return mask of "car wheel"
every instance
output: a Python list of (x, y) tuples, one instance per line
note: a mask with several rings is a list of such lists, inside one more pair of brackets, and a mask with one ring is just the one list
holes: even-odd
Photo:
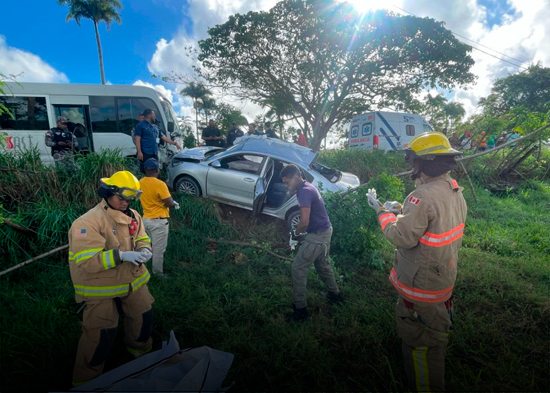
[(290, 230), (295, 229), (300, 219), (301, 214), (300, 210), (296, 209), (288, 213), (286, 221), (289, 229)]
[(198, 184), (193, 178), (185, 176), (181, 178), (177, 181), (175, 189), (176, 191), (184, 194), (196, 196), (200, 196), (201, 194), (200, 186)]

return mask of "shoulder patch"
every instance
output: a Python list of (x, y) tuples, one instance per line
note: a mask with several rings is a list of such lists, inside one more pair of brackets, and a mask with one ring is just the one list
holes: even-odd
[(421, 202), (421, 199), (411, 196), (410, 196), (408, 200), (411, 203), (417, 205)]
[(75, 232), (75, 237), (79, 237), (81, 238), (83, 237), (87, 237), (87, 229), (85, 228), (81, 228), (83, 229), (76, 229)]

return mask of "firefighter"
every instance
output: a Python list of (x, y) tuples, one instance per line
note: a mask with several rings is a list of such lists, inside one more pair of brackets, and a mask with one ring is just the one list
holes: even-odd
[(367, 195), (371, 207), (376, 210), (379, 223), (385, 236), (396, 246), (394, 266), (388, 278), (399, 293), (396, 309), (397, 334), (401, 338), (405, 369), (411, 389), (421, 392), (445, 390), (444, 374), (445, 366), (445, 356), (449, 332), (452, 327), (452, 307), (453, 291), (457, 273), (458, 251), (461, 245), (467, 210), (461, 188), (448, 172), (457, 168), (456, 157), (462, 153), (452, 148), (446, 136), (437, 132), (427, 132), (414, 138), (406, 151), (406, 160), (413, 168), (412, 178), (415, 182), (415, 189), (406, 199), (402, 207), (398, 202), (387, 202), (383, 205), (377, 200), (376, 190), (371, 189)]
[(136, 357), (151, 350), (152, 344), (151, 332), (153, 321), (152, 304), (154, 300), (147, 287), (150, 276), (145, 264), (152, 256), (150, 239), (146, 233), (141, 216), (134, 210), (129, 208), (129, 202), (138, 200), (141, 193), (140, 184), (134, 175), (127, 171), (120, 171), (107, 178), (102, 178), (98, 194), (103, 200), (86, 213), (74, 221), (69, 231), (69, 262), (71, 277), (75, 290), (76, 302), (86, 302), (82, 325), (83, 331), (79, 342), (73, 376), (73, 385), (80, 385), (100, 375), (103, 369), (105, 360), (113, 344), (116, 335), (119, 316), (125, 318), (125, 343), (128, 351)]

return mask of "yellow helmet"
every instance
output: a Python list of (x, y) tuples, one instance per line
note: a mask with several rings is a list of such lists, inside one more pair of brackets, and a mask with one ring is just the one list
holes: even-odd
[(415, 158), (419, 158), (427, 160), (432, 160), (439, 156), (453, 156), (462, 155), (462, 152), (459, 151), (452, 148), (448, 139), (443, 133), (437, 132), (426, 132), (417, 136), (410, 141), (408, 146), (406, 160), (410, 165)]
[(102, 178), (99, 192), (100, 196), (105, 197), (109, 194), (113, 194), (121, 197), (129, 201), (137, 201), (142, 193), (139, 181), (130, 171), (120, 171), (115, 173), (109, 178)]

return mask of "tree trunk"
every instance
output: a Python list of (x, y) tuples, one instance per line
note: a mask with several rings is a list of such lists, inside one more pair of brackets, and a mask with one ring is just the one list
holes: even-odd
[(198, 112), (197, 101), (195, 98), (194, 103), (194, 104), (196, 115), (196, 127), (197, 143), (197, 147), (199, 144), (199, 134), (198, 117)]
[(105, 79), (103, 61), (102, 49), (100, 39), (97, 22), (94, 19), (94, 26), (96, 35), (96, 39), (98, 48), (99, 60), (100, 69), (101, 77), (101, 81), (102, 85), (105, 85)]

